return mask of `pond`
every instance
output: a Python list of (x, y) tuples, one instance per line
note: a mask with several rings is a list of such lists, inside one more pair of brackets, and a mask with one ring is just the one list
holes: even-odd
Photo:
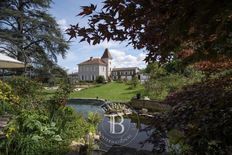
[[(126, 148), (138, 151), (145, 151), (150, 152), (153, 148), (153, 144), (149, 143), (141, 144), (144, 142), (149, 138), (154, 130), (155, 129), (149, 130), (143, 130), (149, 125), (144, 122), (140, 122), (139, 118), (127, 116), (123, 116), (123, 123), (121, 119), (121, 126), (120, 123), (119, 123), (115, 125), (115, 132), (120, 131), (117, 133), (112, 135), (113, 134), (105, 134), (106, 132), (111, 130), (110, 118), (108, 117), (104, 117), (105, 115), (104, 111), (101, 106), (105, 102), (103, 101), (96, 100), (82, 99), (70, 99), (67, 105), (73, 107), (76, 111), (82, 113), (84, 117), (87, 117), (89, 112), (96, 112), (102, 116), (103, 118), (98, 127), (99, 132), (103, 134), (100, 135), (100, 149), (108, 151), (108, 150), (113, 148), (113, 146), (119, 146), (117, 145), (123, 146), (124, 150)], [(122, 129), (123, 127), (124, 132), (119, 133)], [(121, 142), (116, 142), (119, 138)], [(123, 147), (118, 147), (118, 149), (122, 148)], [(124, 141), (121, 140), (124, 139)]]

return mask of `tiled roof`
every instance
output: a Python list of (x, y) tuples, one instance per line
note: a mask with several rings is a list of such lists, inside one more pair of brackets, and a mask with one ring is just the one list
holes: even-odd
[(106, 48), (101, 58), (104, 59), (102, 58), (107, 58), (112, 59), (112, 57), (108, 49), (109, 48)]
[(93, 64), (106, 65), (107, 65), (102, 59), (98, 58), (90, 58), (90, 59), (81, 63), (80, 64), (80, 65), (89, 64), (89, 65)]
[(137, 67), (129, 67), (125, 68), (113, 68), (112, 72), (113, 71), (118, 71), (131, 70), (140, 69)]

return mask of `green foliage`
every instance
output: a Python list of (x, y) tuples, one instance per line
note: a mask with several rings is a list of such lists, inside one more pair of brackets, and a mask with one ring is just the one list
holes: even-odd
[(178, 130), (174, 129), (173, 129), (168, 132), (169, 144), (169, 152), (171, 155), (188, 154), (191, 149), (191, 148), (188, 144), (184, 143), (184, 134)]
[(172, 73), (180, 73), (180, 74), (184, 72), (185, 68), (185, 66), (184, 66), (182, 61), (177, 59), (178, 60), (174, 60), (164, 65), (164, 68), (167, 72)]
[(20, 76), (22, 77), (13, 77), (7, 80), (8, 83), (12, 88), (14, 90), (14, 94), (15, 94), (25, 99), (26, 98), (35, 98), (40, 95), (41, 89), (42, 91), (42, 86), (41, 84), (26, 77)]
[(94, 125), (97, 126), (101, 119), (100, 115), (97, 113), (89, 112), (88, 115), (88, 119), (87, 119), (89, 123)]
[(232, 80), (231, 74), (219, 78), (194, 84), (183, 88), (182, 91), (177, 92), (170, 95), (165, 99), (164, 103), (174, 106), (171, 111), (167, 116), (166, 121), (166, 126), (170, 129), (176, 128), (184, 133), (183, 142), (187, 144), (192, 148), (190, 152), (193, 154), (228, 154), (231, 150), (232, 136), (231, 132), (232, 128), (231, 101), (232, 93)]
[(48, 84), (48, 86), (55, 86), (59, 85), (59, 83), (63, 82), (63, 81), (68, 79), (68, 77), (67, 73), (64, 69), (57, 65), (52, 63), (47, 63), (40, 67), (36, 67), (38, 68), (34, 69), (34, 73), (37, 75), (34, 77), (33, 78), (40, 82), (45, 83), (43, 84)]
[(101, 9), (96, 10), (97, 6), (93, 4), (86, 6), (82, 6), (80, 16), (86, 17), (89, 21), (88, 26), (80, 26), (80, 24), (71, 25), (67, 32), (70, 36), (70, 38), (77, 37), (82, 37), (81, 41), (86, 41), (94, 45), (106, 40), (124, 41), (129, 40), (135, 49), (144, 49), (148, 51), (146, 61), (149, 62), (154, 62), (158, 59), (162, 62), (169, 62), (173, 53), (178, 53), (183, 49), (192, 49), (195, 51), (186, 60), (187, 63), (224, 55), (231, 57), (231, 47), (232, 37), (230, 34), (232, 31), (232, 18), (231, 14), (232, 10), (232, 3), (230, 0), (226, 0), (222, 2), (217, 0), (187, 1), (188, 0), (170, 1), (140, 0), (134, 0), (126, 1), (120, 0), (116, 1), (110, 0), (104, 0)]
[(0, 80), (0, 114), (7, 112), (13, 112), (16, 108), (20, 102), (20, 98), (16, 95), (13, 94), (13, 90), (8, 84), (3, 82), (3, 81)]
[(123, 83), (124, 82), (121, 76), (122, 75), (119, 75), (117, 80), (115, 81), (118, 83)]
[(45, 115), (41, 113), (39, 113), (35, 111), (31, 111), (23, 110), (14, 118), (11, 121), (5, 130), (7, 138), (5, 141), (1, 142), (1, 143), (5, 148), (4, 153), (9, 154), (19, 154), (23, 155), (24, 154), (28, 155), (43, 154), (49, 154), (51, 150), (52, 151), (57, 151), (56, 153), (62, 152), (61, 148), (62, 148), (61, 142), (63, 141), (63, 140), (59, 134), (55, 123), (51, 123), (49, 122), (49, 118)]
[(147, 73), (149, 73), (151, 79), (158, 78), (162, 77), (167, 75), (167, 72), (165, 68), (158, 63), (151, 63), (149, 64), (148, 65), (146, 69), (145, 69)]
[(96, 82), (99, 83), (104, 83), (105, 81), (105, 77), (103, 76), (97, 76), (96, 78)]
[(60, 83), (59, 87), (56, 92), (52, 99), (54, 102), (54, 104), (64, 105), (62, 106), (66, 105), (67, 101), (67, 99), (69, 95), (72, 91), (73, 89), (71, 85), (72, 84), (70, 84), (66, 82), (61, 82), (63, 83)]
[(11, 87), (11, 86), (6, 83), (4, 83), (4, 82), (0, 80), (0, 103), (6, 102), (10, 104), (18, 104), (19, 102), (19, 98), (16, 94), (15, 96), (13, 92), (14, 91)]
[[(85, 140), (86, 134), (90, 132), (93, 133), (97, 130), (96, 124), (98, 124), (98, 117), (94, 117), (92, 121), (86, 120), (80, 115), (78, 114), (70, 107), (65, 106), (67, 98), (69, 94), (72, 90), (71, 86), (67, 83), (63, 82), (60, 86), (56, 93), (52, 98), (52, 100), (45, 100), (42, 93), (38, 93), (41, 89), (41, 85), (29, 79), (20, 77), (9, 81), (10, 84), (14, 85), (14, 92), (12, 92), (11, 87), (5, 84), (0, 81), (0, 85), (2, 86), (0, 90), (4, 90), (3, 94), (11, 94), (15, 93), (20, 95), (20, 103), (16, 110), (12, 111), (7, 111), (12, 117), (8, 125), (3, 130), (7, 138), (0, 141), (0, 154), (34, 155), (45, 154), (66, 154), (69, 150), (69, 146), (73, 140), (78, 141), (81, 139)], [(4, 96), (4, 102), (11, 102), (10, 100), (6, 100)]]
[(50, 0), (20, 1), (22, 0), (4, 0), (0, 2), (0, 37), (1, 45), (0, 50), (6, 50), (7, 54), (17, 58), (17, 59), (26, 63), (33, 63), (37, 68), (37, 65), (47, 65), (54, 64), (57, 60), (57, 55), (65, 56), (68, 48), (68, 44), (65, 40), (57, 23), (55, 19), (48, 13), (45, 11), (49, 8), (52, 1)]
[(42, 84), (39, 83), (26, 77), (13, 77), (7, 80), (8, 84), (12, 87), (13, 91), (12, 93), (20, 97), (21, 102), (18, 108), (18, 110), (23, 109), (30, 109), (39, 108), (44, 102), (46, 97), (42, 96), (42, 91), (43, 89)]
[(96, 130), (96, 126), (92, 123), (89, 123), (80, 116), (75, 113), (70, 107), (66, 107), (58, 109), (55, 118), (54, 116), (54, 121), (51, 121), (46, 113), (40, 113), (37, 111), (22, 110), (17, 116), (13, 118), (5, 130), (7, 134), (7, 140), (1, 142), (2, 148), (5, 148), (5, 153), (12, 154), (28, 155), (47, 154), (47, 155), (52, 154), (65, 154), (68, 150), (68, 148), (72, 140), (78, 140), (85, 137), (86, 133), (92, 132), (93, 134)]
[(182, 72), (183, 73), (178, 73), (179, 71), (174, 69), (176, 65), (171, 64), (170, 66), (169, 64), (161, 66), (157, 63), (153, 63), (148, 65), (147, 69), (146, 69), (150, 76), (149, 80), (144, 84), (145, 86), (145, 93), (152, 99), (159, 100), (163, 100), (168, 94), (180, 89), (184, 86), (200, 81), (204, 77), (202, 73), (195, 70), (191, 67), (184, 68), (184, 70), (180, 72)]
[(149, 64), (145, 70), (147, 74), (148, 72), (150, 77), (149, 80), (144, 84), (145, 86), (145, 94), (149, 96), (152, 99), (158, 100), (162, 100), (171, 93), (182, 88), (183, 86), (194, 83), (195, 82), (202, 81), (200, 80), (204, 77), (202, 73), (198, 71), (197, 71), (190, 66), (186, 67), (183, 67), (182, 62), (179, 60), (175, 60), (165, 64), (153, 63)]
[(128, 83), (132, 89), (137, 88), (135, 87), (139, 87), (137, 86), (141, 83), (140, 82), (137, 76), (133, 76), (132, 78)]

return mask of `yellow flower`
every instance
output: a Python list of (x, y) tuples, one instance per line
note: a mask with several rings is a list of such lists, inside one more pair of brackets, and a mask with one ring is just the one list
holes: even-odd
[(9, 139), (10, 136), (7, 132), (6, 137)]
[(18, 104), (19, 102), (19, 97), (14, 95), (12, 94), (14, 94), (11, 87), (5, 83), (3, 83), (0, 79), (0, 101), (9, 102), (13, 102), (11, 103)]

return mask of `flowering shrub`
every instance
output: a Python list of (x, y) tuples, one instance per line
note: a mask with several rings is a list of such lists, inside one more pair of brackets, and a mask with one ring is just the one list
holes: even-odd
[(14, 104), (18, 104), (19, 102), (19, 97), (15, 95), (14, 94), (12, 89), (9, 85), (5, 83), (0, 80), (0, 102), (3, 103), (3, 102), (5, 103)]

